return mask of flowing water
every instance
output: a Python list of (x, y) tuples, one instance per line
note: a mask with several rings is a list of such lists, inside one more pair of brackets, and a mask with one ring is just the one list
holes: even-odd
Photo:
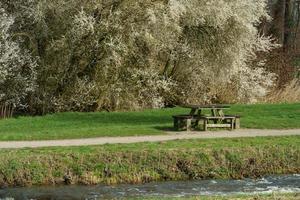
[(124, 199), (131, 198), (154, 197), (180, 197), (202, 195), (227, 195), (268, 193), (277, 192), (287, 192), (300, 193), (300, 174), (296, 174), (294, 175), (271, 176), (260, 179), (228, 180), (211, 180), (189, 181), (179, 181), (152, 183), (140, 185), (128, 185), (106, 186), (102, 185), (94, 186), (69, 186), (47, 187), (15, 188), (10, 188), (0, 189), (0, 200), (27, 200), (31, 199), (44, 200), (79, 200), (84, 199), (88, 200), (109, 199)]

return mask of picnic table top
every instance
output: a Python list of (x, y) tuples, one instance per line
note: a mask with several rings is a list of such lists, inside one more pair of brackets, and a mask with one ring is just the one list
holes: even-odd
[(213, 104), (209, 105), (183, 105), (180, 107), (195, 109), (228, 109), (232, 106), (229, 105), (221, 104)]

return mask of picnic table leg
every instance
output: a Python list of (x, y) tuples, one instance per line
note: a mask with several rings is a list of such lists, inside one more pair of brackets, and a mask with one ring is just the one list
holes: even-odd
[[(190, 116), (194, 117), (195, 113), (196, 115), (197, 108), (192, 108), (190, 112)], [(190, 129), (193, 128), (195, 128), (198, 126), (199, 122), (199, 120), (196, 120), (194, 126), (195, 127), (192, 127), (192, 121), (191, 119)]]
[(199, 123), (201, 115), (202, 110), (200, 108), (197, 113), (197, 117), (199, 118), (197, 118), (195, 126), (198, 127), (199, 125)]
[(187, 119), (186, 124), (187, 127), (186, 128), (187, 131), (191, 131), (192, 127), (192, 120), (191, 119)]
[(218, 116), (223, 117), (224, 115), (224, 113), (222, 109), (217, 109), (217, 112)]
[[(212, 116), (217, 117), (218, 116), (217, 112), (218, 113), (216, 109), (214, 108), (211, 110)], [(217, 122), (219, 121), (215, 119), (213, 120), (215, 124), (219, 123)]]
[(241, 118), (237, 117), (235, 119), (235, 129), (239, 129), (240, 127), (240, 119)]
[(231, 119), (231, 130), (234, 130), (235, 126), (234, 123), (235, 125), (235, 119)]
[(201, 108), (200, 110), (199, 108), (197, 115), (198, 113), (199, 118), (201, 116), (202, 112)]
[(207, 119), (204, 119), (203, 128), (204, 131), (207, 131), (207, 127), (208, 121)]
[[(218, 117), (224, 117), (225, 115), (222, 109), (217, 109), (216, 112), (217, 110)], [(223, 119), (220, 119), (219, 122), (222, 123), (223, 123)]]
[(213, 117), (217, 116), (216, 111), (214, 108), (210, 110), (212, 111), (211, 112), (212, 116), (215, 116)]
[(179, 120), (176, 118), (174, 118), (174, 128), (177, 132), (179, 129)]
[(195, 115), (197, 109), (193, 108), (192, 108), (190, 112), (191, 117), (192, 116)]

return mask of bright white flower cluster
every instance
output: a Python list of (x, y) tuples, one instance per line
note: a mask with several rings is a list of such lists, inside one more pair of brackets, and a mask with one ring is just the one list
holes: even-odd
[(76, 15), (75, 16), (73, 21), (73, 25), (72, 34), (73, 34), (76, 39), (77, 37), (77, 39), (89, 34), (93, 34), (94, 33), (95, 19), (91, 16), (87, 15), (85, 11), (83, 9)]
[(22, 52), (17, 43), (13, 41), (9, 31), (14, 22), (13, 18), (8, 16), (5, 11), (5, 10), (0, 8), (0, 104), (12, 104), (16, 106), (23, 106), (22, 101), (28, 93), (34, 91), (35, 87), (36, 72), (35, 71), (37, 65), (36, 63), (27, 52)]
[[(196, 73), (188, 78), (190, 85), (186, 86), (188, 88), (195, 88), (198, 92), (196, 93), (202, 93), (203, 101), (207, 101), (207, 99), (214, 99), (218, 92), (219, 85), (223, 85), (235, 83), (238, 101), (246, 102), (253, 101), (267, 94), (268, 90), (272, 85), (275, 78), (274, 74), (269, 73), (258, 67), (263, 67), (262, 62), (256, 63), (253, 67), (253, 62), (256, 58), (256, 52), (267, 52), (277, 47), (272, 38), (263, 36), (258, 33), (257, 26), (262, 18), (271, 19), (267, 13), (267, 1), (263, 0), (238, 1), (226, 0), (208, 0), (171, 0), (169, 5), (172, 15), (176, 17), (181, 16), (180, 22), (189, 28), (189, 35), (195, 38), (189, 43), (190, 61), (190, 73)], [(193, 76), (196, 80), (191, 80)], [(207, 79), (211, 80), (208, 83)]]
[(139, 104), (140, 107), (148, 107), (159, 108), (163, 107), (165, 102), (164, 103), (165, 97), (161, 94), (166, 94), (171, 92), (171, 88), (175, 87), (177, 85), (173, 83), (171, 79), (167, 79), (160, 75), (156, 70), (149, 68), (146, 69), (135, 69), (130, 72), (131, 76), (128, 82), (132, 84), (131, 85), (127, 85), (131, 88), (132, 92), (138, 93), (137, 94), (136, 99), (140, 101)]

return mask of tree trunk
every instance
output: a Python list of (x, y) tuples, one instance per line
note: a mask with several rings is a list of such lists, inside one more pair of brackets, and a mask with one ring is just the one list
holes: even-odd
[(2, 104), (4, 105), (0, 105), (0, 119), (2, 119), (11, 118), (13, 115), (14, 109), (13, 105), (9, 104)]
[(275, 3), (273, 3), (273, 15), (273, 23), (271, 24), (270, 31), (278, 40), (278, 42), (282, 45), (284, 45), (285, 31), (285, 19), (286, 1), (288, 0), (279, 0)]
[(285, 51), (288, 51), (290, 49), (291, 45), (291, 39), (293, 22), (292, 15), (292, 1), (294, 0), (284, 0), (286, 1), (285, 6), (284, 24), (284, 37), (283, 46)]

